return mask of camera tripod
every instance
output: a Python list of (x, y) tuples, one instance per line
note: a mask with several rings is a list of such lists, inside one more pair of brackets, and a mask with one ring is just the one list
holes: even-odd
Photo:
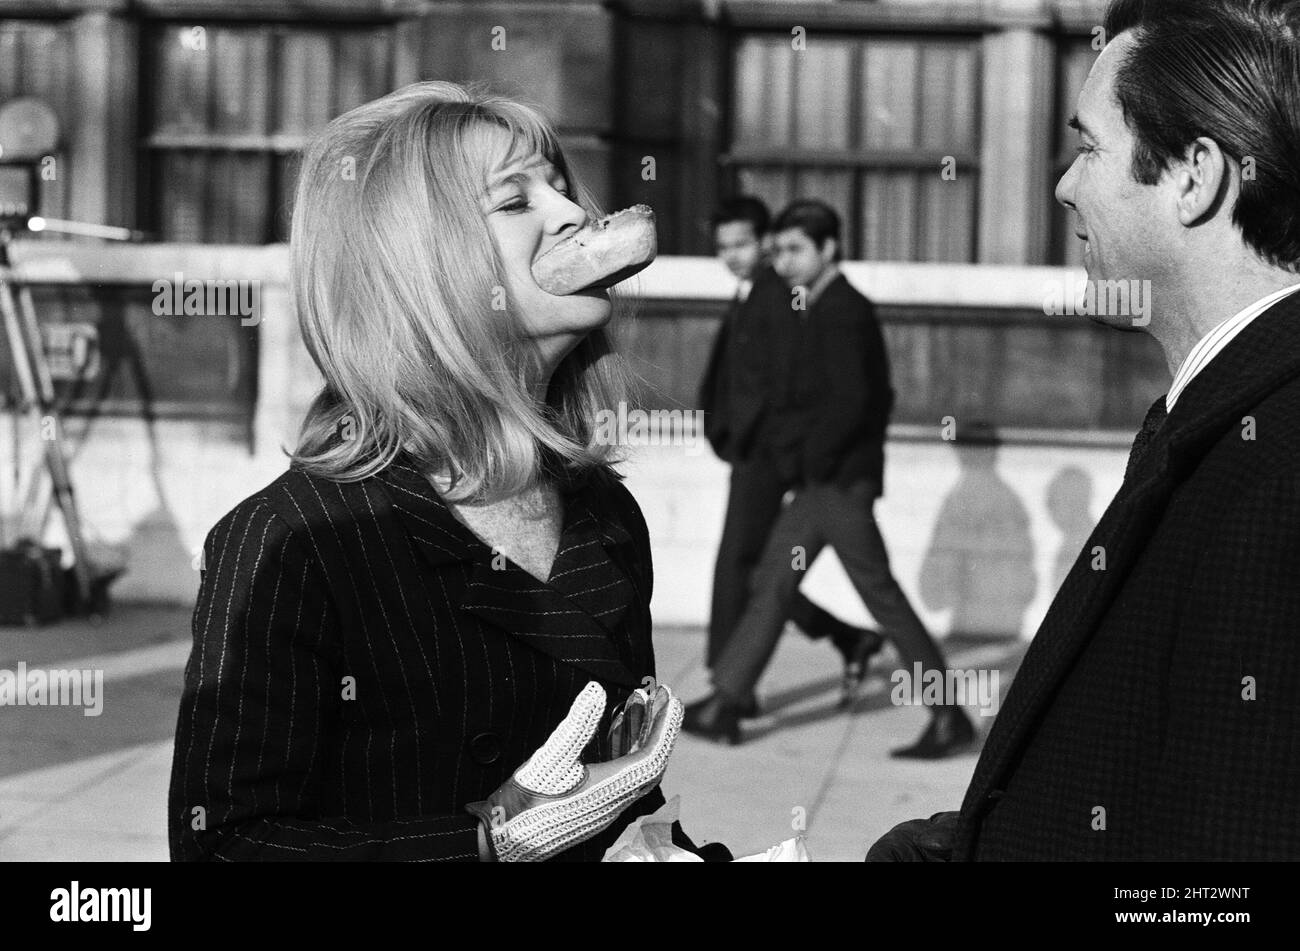
[[(43, 464), (50, 478), (54, 502), (61, 513), (74, 560), (73, 571), (77, 586), (74, 602), (79, 612), (95, 610), (96, 602), (102, 597), (103, 579), (98, 578), (89, 559), (63, 445), (62, 426), (55, 400), (53, 383), (43, 346), (30, 287), (14, 277), (9, 254), (11, 231), (0, 228), (0, 316), (3, 320), (8, 347), (19, 388), (20, 402), (15, 411), (19, 418), (35, 415), (43, 444)], [(26, 482), (27, 491), (18, 493), (23, 497), (19, 518), (31, 517), (35, 539), (39, 543), (49, 510), (35, 502), (39, 479), (39, 465)], [(33, 516), (31, 508), (39, 509)]]

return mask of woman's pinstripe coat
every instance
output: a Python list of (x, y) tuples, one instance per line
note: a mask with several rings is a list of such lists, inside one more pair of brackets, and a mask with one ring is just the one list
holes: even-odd
[[(602, 683), (610, 700), (593, 751), (605, 758), (610, 710), (654, 671), (649, 606), (653, 573), (647, 531), (637, 503), (621, 484), (607, 477), (566, 493), (562, 538), (550, 579), (544, 584), (490, 548), (455, 518), (406, 455), (374, 477), (351, 483), (330, 482), (292, 469), (224, 516), (208, 535), (177, 731), (169, 800), (169, 836), (172, 859), (477, 860), (477, 820), (463, 811), (466, 803), (486, 797), (546, 739), (589, 679)], [(598, 837), (563, 854), (568, 859), (598, 859), (628, 822), (664, 802), (657, 787)]]

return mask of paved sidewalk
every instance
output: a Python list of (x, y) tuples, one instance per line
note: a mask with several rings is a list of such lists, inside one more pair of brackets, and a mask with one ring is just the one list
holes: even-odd
[[(0, 669), (95, 666), (105, 671), (103, 715), (87, 718), (79, 708), (0, 706), (0, 861), (49, 860), (167, 860), (165, 803), (181, 675), (189, 647), (189, 611), (183, 607), (121, 606), (101, 626), (79, 621), (38, 629), (0, 628)], [(975, 762), (974, 754), (932, 764), (889, 760), (887, 749), (912, 741), (927, 722), (923, 710), (891, 705), (889, 675), (895, 664), (888, 651), (877, 659), (866, 694), (852, 713), (837, 712), (838, 656), (828, 647), (793, 635), (785, 637), (759, 692), (765, 716), (746, 725), (746, 743), (733, 749), (682, 736), (662, 786), (668, 796), (680, 795), (682, 824), (697, 841), (723, 841), (738, 854), (759, 851), (801, 831), (813, 861), (861, 859), (869, 843), (898, 821), (958, 807)], [(701, 663), (705, 637), (700, 629), (662, 628), (655, 634), (660, 676), (688, 701), (704, 694), (708, 684)], [(959, 668), (1000, 668), (1003, 697), (1025, 643), (948, 640), (949, 665)], [(983, 732), (992, 720), (974, 715)]]

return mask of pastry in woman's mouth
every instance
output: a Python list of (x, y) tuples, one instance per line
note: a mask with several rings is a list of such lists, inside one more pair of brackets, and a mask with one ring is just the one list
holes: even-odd
[(532, 273), (540, 288), (553, 295), (564, 296), (585, 289), (607, 287), (626, 279), (646, 267), (656, 257), (657, 245), (654, 211), (644, 204), (637, 204), (589, 223), (542, 254), (532, 263)]

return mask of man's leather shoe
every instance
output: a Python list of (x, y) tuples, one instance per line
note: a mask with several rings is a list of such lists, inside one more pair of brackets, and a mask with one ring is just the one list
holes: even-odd
[(884, 638), (877, 632), (870, 630), (862, 630), (851, 647), (843, 653), (844, 667), (839, 705), (841, 709), (851, 707), (858, 697), (858, 693), (866, 674), (872, 656), (880, 651), (884, 643)]
[(916, 743), (910, 746), (893, 750), (889, 753), (893, 758), (916, 759), (940, 759), (966, 751), (973, 745), (975, 738), (974, 726), (961, 707), (936, 707), (929, 725)]
[(737, 746), (741, 742), (740, 729), (740, 708), (717, 692), (706, 698), (686, 706), (682, 724), (682, 731), (704, 738)]

